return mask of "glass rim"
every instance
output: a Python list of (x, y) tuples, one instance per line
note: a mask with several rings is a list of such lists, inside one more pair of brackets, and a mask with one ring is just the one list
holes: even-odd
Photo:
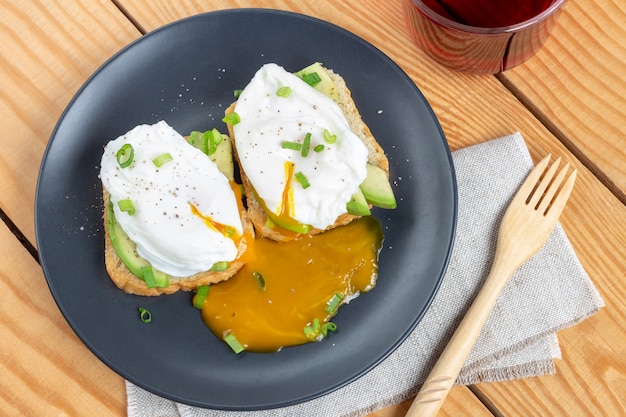
[(531, 18), (513, 25), (489, 28), (464, 24), (447, 18), (434, 11), (421, 0), (410, 0), (412, 4), (416, 7), (429, 18), (437, 23), (446, 27), (455, 29), (466, 32), (477, 34), (493, 34), (491, 35), (506, 33), (515, 32), (542, 21), (546, 19), (560, 8), (567, 0), (554, 0), (550, 6), (537, 15)]

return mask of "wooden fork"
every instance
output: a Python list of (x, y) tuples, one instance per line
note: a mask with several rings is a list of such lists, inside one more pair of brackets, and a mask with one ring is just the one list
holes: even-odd
[(551, 233), (568, 199), (574, 184), (577, 171), (573, 170), (565, 181), (569, 163), (555, 175), (560, 162), (560, 158), (546, 170), (551, 156), (547, 155), (531, 172), (511, 202), (503, 218), (498, 235), (495, 257), (489, 274), (482, 288), (430, 373), (407, 413), (407, 417), (432, 416), (437, 414), (468, 356), (499, 294), (511, 275), (527, 260), (541, 248)]

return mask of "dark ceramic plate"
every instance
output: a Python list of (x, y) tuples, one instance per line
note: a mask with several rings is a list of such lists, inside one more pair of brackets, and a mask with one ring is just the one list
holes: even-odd
[[(441, 281), (449, 259), (455, 229), (457, 200), (454, 172), (447, 143), (430, 106), (409, 77), (385, 55), (359, 37), (328, 23), (301, 15), (270, 10), (242, 9), (201, 14), (166, 26), (140, 38), (114, 56), (90, 78), (71, 101), (52, 134), (41, 166), (36, 199), (36, 230), (41, 262), (50, 290), (70, 326), (94, 354), (124, 378), (163, 397), (201, 407), (237, 410), (251, 410), (286, 406), (321, 396), (358, 378), (380, 362), (404, 340), (425, 313)], [(335, 320), (340, 330), (323, 342), (285, 349), (276, 354), (234, 354), (204, 326), (187, 293), (150, 298), (127, 295), (114, 287), (104, 268), (101, 185), (98, 176), (103, 145), (137, 125), (165, 120), (182, 134), (215, 127), (226, 129), (221, 120), (225, 108), (233, 101), (233, 90), (243, 88), (260, 66), (273, 61), (293, 72), (317, 60), (344, 76), (363, 117), (387, 153), (399, 208), (392, 211), (375, 210), (385, 233), (377, 288), (342, 308)], [(146, 325), (138, 319), (138, 306), (151, 310), (154, 321)]]

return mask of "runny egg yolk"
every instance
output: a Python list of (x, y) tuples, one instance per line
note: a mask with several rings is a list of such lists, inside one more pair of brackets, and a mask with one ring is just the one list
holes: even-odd
[[(255, 240), (256, 260), (249, 262), (231, 279), (211, 287), (202, 308), (202, 317), (204, 322), (219, 339), (232, 332), (248, 352), (275, 352), (284, 347), (302, 344), (313, 341), (304, 334), (304, 328), (316, 319), (323, 324), (331, 319), (337, 309), (328, 309), (329, 301), (339, 292), (343, 301), (370, 290), (375, 284), (378, 271), (378, 254), (382, 244), (383, 236), (380, 224), (375, 218), (368, 216), (356, 220), (347, 225), (320, 234), (282, 243), (263, 238)], [(262, 276), (262, 286), (259, 281)]]
[(237, 231), (234, 227), (217, 222), (210, 217), (203, 214), (198, 210), (196, 206), (191, 203), (189, 203), (192, 213), (197, 216), (200, 217), (209, 228), (216, 231), (220, 233), (224, 236), (234, 241), (237, 246), (241, 236), (237, 232)]
[[(254, 235), (243, 232), (245, 233), (241, 236), (234, 227), (217, 222), (209, 216), (207, 216), (200, 212), (194, 204), (188, 203), (193, 214), (203, 220), (207, 227), (220, 233), (227, 238), (231, 239), (239, 249), (238, 255), (236, 260), (246, 262), (254, 260), (256, 256), (254, 244)], [(239, 212), (244, 212), (241, 189), (234, 181), (230, 181), (231, 187), (235, 195)], [(242, 241), (245, 243), (242, 245)]]
[(255, 193), (256, 200), (259, 202), (270, 222), (271, 228), (278, 232), (287, 239), (295, 239), (300, 234), (305, 234), (310, 232), (311, 226), (300, 223), (295, 218), (294, 188), (293, 187), (295, 166), (293, 162), (285, 161), (284, 165), (285, 173), (285, 185), (282, 192), (281, 203), (278, 209), (278, 214), (271, 211), (260, 197)]

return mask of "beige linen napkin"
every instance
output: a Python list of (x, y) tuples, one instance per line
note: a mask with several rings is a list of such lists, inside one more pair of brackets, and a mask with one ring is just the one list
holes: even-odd
[[(127, 382), (128, 417), (159, 416), (193, 417), (308, 416), (341, 417), (362, 415), (401, 401), (415, 394), (479, 289), (489, 270), (495, 247), (496, 237), (501, 218), (513, 195), (532, 167), (532, 161), (521, 134), (515, 134), (452, 152), (458, 183), (459, 206), (457, 234), (449, 267), (436, 297), (422, 320), (404, 343), (377, 367), (353, 383), (322, 397), (294, 406), (251, 413), (200, 409), (165, 400)], [(555, 373), (554, 359), (560, 357), (556, 332), (581, 321), (595, 313), (604, 305), (602, 300), (577, 258), (562, 227), (558, 224), (545, 246), (513, 275), (501, 294), (458, 379), (457, 384), (499, 381)]]

